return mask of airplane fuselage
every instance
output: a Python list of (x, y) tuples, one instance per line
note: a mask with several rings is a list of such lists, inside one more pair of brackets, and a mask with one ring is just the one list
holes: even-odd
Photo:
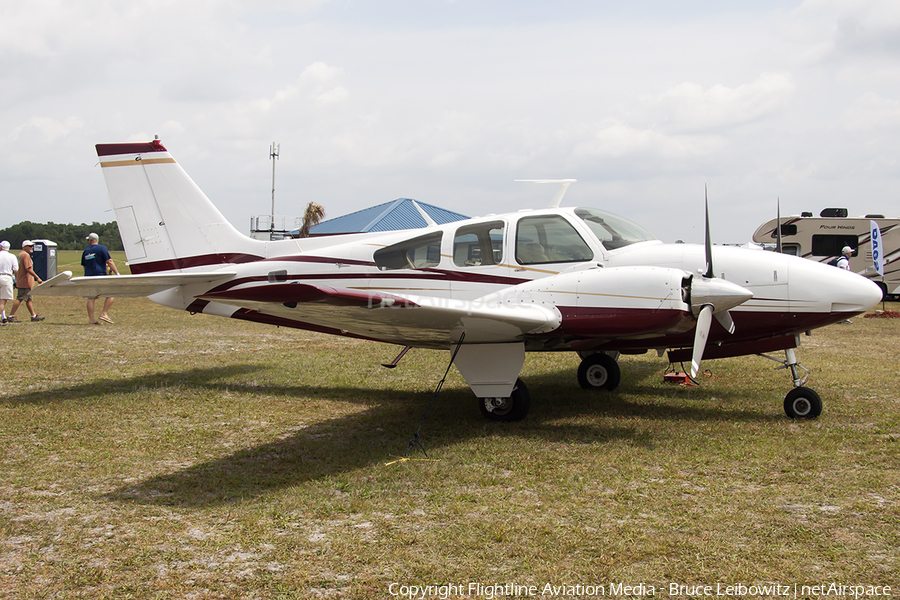
[[(700, 278), (705, 266), (703, 245), (665, 244), (655, 240), (636, 240), (609, 251), (572, 209), (526, 211), (487, 217), (419, 230), (258, 243), (259, 255), (242, 254), (243, 263), (217, 266), (236, 275), (209, 291), (195, 286), (175, 295), (156, 295), (151, 298), (170, 306), (273, 323), (412, 346), (446, 348), (452, 340), (449, 329), (437, 331), (415, 318), (415, 310), (405, 310), (400, 323), (388, 318), (366, 301), (356, 306), (357, 318), (349, 319), (346, 307), (308, 303), (299, 310), (289, 298), (292, 284), (306, 284), (358, 291), (362, 297), (397, 294), (451, 304), (478, 301), (551, 307), (560, 313), (558, 329), (523, 335), (528, 350), (631, 350), (684, 347), (692, 343), (693, 314), (679, 291), (685, 274)], [(858, 275), (786, 255), (717, 245), (713, 250), (717, 278), (734, 283), (752, 292), (753, 298), (730, 310), (736, 325), (734, 335), (714, 324), (709, 342), (727, 344), (803, 333), (868, 309), (879, 292)], [(557, 250), (556, 260), (540, 240), (524, 242), (519, 234), (529, 221), (546, 217), (563, 220), (584, 244), (583, 248)], [(481, 224), (493, 228), (492, 261), (471, 260), (469, 245), (461, 249), (459, 240)], [(421, 262), (395, 265), (388, 259), (379, 264), (377, 253), (394, 247), (404, 256), (419, 251)], [(523, 256), (525, 244), (537, 244), (544, 256)], [(270, 300), (278, 288), (287, 301), (275, 304)], [(236, 315), (228, 306), (251, 310)], [(209, 271), (209, 265), (183, 269)]]

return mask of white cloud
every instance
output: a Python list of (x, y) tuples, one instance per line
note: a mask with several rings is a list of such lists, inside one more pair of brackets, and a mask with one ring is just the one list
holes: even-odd
[(715, 84), (705, 89), (699, 84), (690, 82), (682, 83), (655, 97), (645, 97), (635, 113), (639, 119), (651, 122), (668, 131), (685, 132), (710, 132), (743, 125), (776, 113), (787, 105), (794, 87), (789, 73), (764, 73), (752, 82), (731, 87), (721, 84)]
[(900, 101), (890, 98), (884, 98), (873, 92), (867, 92), (858, 98), (846, 111), (842, 126), (847, 131), (862, 135), (882, 134), (892, 136), (896, 136), (900, 127)]
[(85, 127), (82, 118), (72, 116), (61, 121), (51, 117), (32, 117), (24, 124), (16, 128), (10, 137), (11, 140), (17, 142), (31, 140), (38, 135), (42, 143), (51, 144), (76, 132), (80, 132)]

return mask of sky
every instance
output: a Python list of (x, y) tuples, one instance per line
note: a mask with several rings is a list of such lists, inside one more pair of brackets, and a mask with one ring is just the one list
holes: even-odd
[(247, 234), (251, 217), (272, 213), (272, 143), (281, 144), (275, 167), (275, 215), (298, 216), (310, 200), (323, 205), (328, 219), (405, 196), (473, 216), (547, 206), (556, 187), (514, 180), (574, 178), (563, 204), (598, 207), (635, 220), (665, 241), (702, 242), (704, 189), (708, 189), (713, 242), (742, 243), (781, 206), (782, 215), (846, 206), (852, 215), (876, 213), (900, 217), (900, 4), (894, 0), (683, 0), (553, 0), (203, 0), (138, 3), (104, 0), (34, 0), (0, 3), (0, 229), (22, 221), (73, 223), (114, 221), (94, 144), (151, 140), (155, 134), (234, 226)]

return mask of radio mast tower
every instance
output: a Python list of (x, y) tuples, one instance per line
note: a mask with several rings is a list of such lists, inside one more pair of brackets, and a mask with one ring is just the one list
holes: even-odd
[(272, 161), (272, 198), (271, 221), (270, 229), (274, 232), (275, 206), (275, 165), (276, 161), (279, 157), (280, 149), (280, 145), (273, 142), (270, 147), (269, 157)]

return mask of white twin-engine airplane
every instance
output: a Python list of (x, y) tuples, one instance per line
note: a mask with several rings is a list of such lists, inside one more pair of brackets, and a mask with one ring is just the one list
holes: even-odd
[(571, 180), (564, 180), (549, 208), (483, 217), (415, 230), (274, 241), (252, 240), (232, 227), (158, 140), (147, 143), (100, 144), (96, 146), (132, 275), (116, 277), (74, 277), (66, 271), (37, 287), (36, 293), (55, 295), (141, 297), (176, 309), (384, 342), (409, 347), (456, 351), (454, 362), (477, 398), (481, 412), (492, 421), (516, 421), (526, 416), (531, 401), (526, 385), (518, 378), (527, 351), (576, 351), (581, 358), (577, 381), (587, 390), (614, 390), (620, 381), (619, 355), (668, 350), (671, 363), (692, 359), (691, 375), (697, 375), (701, 359), (785, 351), (783, 366), (791, 370), (794, 386), (783, 403), (791, 418), (817, 418), (823, 406), (818, 394), (805, 386), (794, 351), (803, 332), (847, 319), (874, 306), (883, 296), (875, 283), (853, 273), (793, 256), (762, 251), (710, 245), (707, 219), (706, 245), (664, 244), (634, 222), (595, 208), (559, 208), (561, 198)]

